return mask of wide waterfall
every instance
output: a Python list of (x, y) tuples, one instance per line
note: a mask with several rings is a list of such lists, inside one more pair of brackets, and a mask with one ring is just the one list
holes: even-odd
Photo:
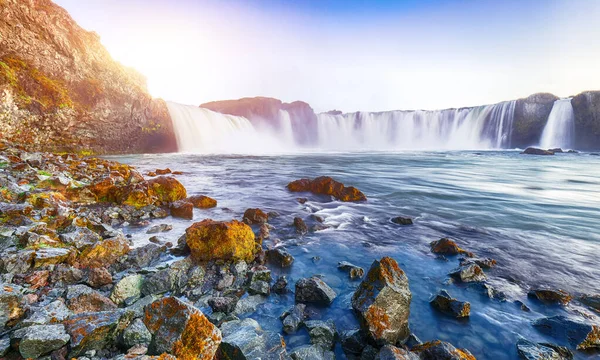
[(247, 118), (222, 114), (200, 107), (168, 103), (168, 107), (173, 120), (179, 149), (184, 152), (217, 153), (252, 153), (287, 152), (310, 148), (320, 150), (401, 150), (423, 149), (434, 150), (450, 149), (454, 150), (469, 149), (498, 149), (511, 148), (511, 139), (516, 101), (510, 101), (497, 104), (470, 108), (452, 109), (436, 111), (394, 111), (375, 113), (362, 112), (338, 115), (319, 114), (309, 130), (315, 140), (309, 145), (298, 143), (295, 131), (297, 125), (302, 119), (292, 119), (287, 111), (280, 110), (277, 119)]
[(493, 105), (469, 108), (434, 111), (395, 111), (376, 113), (363, 112), (339, 115), (320, 114), (318, 121), (319, 146), (326, 149), (351, 150), (355, 149), (372, 150), (435, 149), (492, 149), (509, 148), (516, 101), (511, 101)]
[(574, 144), (575, 127), (574, 120), (574, 113), (570, 98), (557, 100), (554, 104), (545, 127), (541, 135), (540, 146), (544, 148), (564, 148), (571, 149)]

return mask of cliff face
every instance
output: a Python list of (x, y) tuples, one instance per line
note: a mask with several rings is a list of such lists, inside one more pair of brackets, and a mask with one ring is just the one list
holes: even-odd
[(513, 147), (524, 148), (529, 146), (538, 144), (539, 141), (555, 101), (560, 99), (553, 94), (545, 93), (539, 93), (530, 96), (524, 99), (520, 99), (516, 102), (513, 126), (512, 139), (511, 143)]
[(587, 91), (589, 92), (584, 92), (574, 97), (571, 102), (574, 111), (575, 121), (575, 143), (577, 144), (577, 148), (583, 150), (596, 150), (600, 149), (600, 91)]
[(98, 35), (80, 28), (66, 11), (49, 0), (0, 0), (0, 137), (26, 144), (35, 149), (60, 151), (73, 150), (88, 150), (100, 153), (167, 152), (177, 150), (171, 121), (165, 102), (153, 99), (147, 92), (145, 79), (142, 75), (115, 62), (101, 44)]
[(224, 114), (247, 117), (247, 119), (251, 119), (253, 124), (264, 125), (266, 124), (274, 128), (279, 128), (281, 121), (282, 111), (286, 111), (289, 116), (296, 141), (300, 144), (308, 145), (317, 142), (317, 135), (315, 132), (317, 125), (317, 117), (314, 111), (309, 104), (301, 101), (297, 101), (290, 103), (284, 103), (280, 100), (272, 98), (262, 97), (255, 97), (253, 98), (244, 98), (236, 100), (228, 100), (211, 102), (200, 105), (201, 107)]

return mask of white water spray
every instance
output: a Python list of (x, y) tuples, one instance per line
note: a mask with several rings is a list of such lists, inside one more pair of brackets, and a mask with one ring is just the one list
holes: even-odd
[(573, 108), (571, 102), (571, 98), (555, 101), (547, 122), (542, 134), (540, 142), (540, 146), (547, 149), (552, 148), (562, 148), (569, 149), (573, 147), (573, 142), (575, 133), (574, 114)]

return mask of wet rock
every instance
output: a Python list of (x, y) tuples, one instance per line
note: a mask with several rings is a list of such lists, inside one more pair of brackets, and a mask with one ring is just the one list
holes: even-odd
[(597, 325), (589, 324), (577, 321), (571, 320), (564, 316), (560, 315), (551, 317), (541, 318), (534, 321), (533, 325), (537, 330), (558, 340), (566, 341), (578, 350), (583, 350), (596, 348), (600, 348), (600, 327)]
[(196, 196), (191, 196), (186, 199), (188, 201), (192, 203), (194, 207), (202, 209), (206, 209), (216, 207), (217, 205), (217, 201), (207, 196), (201, 195), (194, 195)]
[(310, 320), (308, 321), (304, 321), (304, 325), (308, 331), (311, 340), (311, 344), (322, 347), (326, 349), (333, 349), (335, 342), (337, 334), (335, 324), (332, 320), (327, 321), (315, 320)]
[(95, 244), (85, 248), (78, 256), (78, 261), (81, 267), (86, 268), (103, 267), (107, 267), (113, 264), (121, 257), (130, 251), (129, 244), (126, 238), (122, 236), (118, 236), (113, 238), (108, 239), (95, 243)]
[(50, 353), (55, 350), (59, 349), (68, 343), (71, 337), (65, 332), (65, 327), (61, 324), (59, 325), (36, 325), (26, 328), (25, 333), (19, 343), (19, 352), (23, 358), (37, 358)]
[(362, 278), (364, 275), (364, 269), (345, 261), (343, 261), (338, 263), (338, 269), (349, 273), (349, 277), (353, 280)]
[(76, 314), (80, 313), (106, 311), (115, 310), (117, 307), (112, 301), (101, 294), (97, 291), (85, 285), (75, 285), (67, 288), (65, 298), (67, 303), (67, 307)]
[(545, 150), (537, 148), (531, 147), (529, 147), (525, 149), (521, 154), (534, 155), (554, 155), (555, 153), (549, 150)]
[(497, 264), (496, 260), (489, 258), (462, 258), (464, 259), (460, 259), (460, 264), (461, 266), (465, 266), (473, 264), (475, 264), (479, 266), (483, 269), (489, 269), (493, 267)]
[(34, 263), (34, 268), (39, 268), (51, 265), (61, 264), (69, 261), (75, 255), (73, 249), (59, 248), (44, 248), (35, 250)]
[(172, 225), (168, 224), (159, 224), (161, 225), (157, 225), (153, 226), (146, 231), (147, 234), (153, 234), (163, 232), (167, 232), (172, 230), (173, 229)]
[(412, 225), (413, 223), (412, 219), (410, 218), (398, 216), (391, 219), (392, 222), (396, 224), (405, 226), (408, 225)]
[(110, 295), (110, 298), (115, 304), (120, 305), (124, 303), (126, 299), (130, 298), (141, 297), (141, 289), (143, 281), (142, 275), (133, 275), (127, 276), (122, 279), (114, 286)]
[(473, 257), (473, 254), (464, 250), (458, 246), (455, 242), (447, 238), (443, 238), (441, 239), (430, 243), (431, 252), (436, 254), (447, 255), (454, 255), (463, 254), (469, 257)]
[(479, 266), (475, 264), (465, 266), (461, 266), (450, 273), (450, 276), (460, 281), (465, 283), (474, 282), (484, 282), (487, 278), (484, 272)]
[(87, 228), (83, 227), (77, 227), (72, 232), (66, 233), (60, 235), (60, 239), (63, 243), (74, 246), (79, 250), (92, 246), (98, 242), (102, 241), (102, 237), (95, 232)]
[(236, 315), (241, 315), (255, 312), (257, 310), (258, 306), (266, 302), (268, 298), (264, 296), (260, 295), (251, 295), (246, 297), (241, 298), (236, 305), (234, 313)]
[(419, 360), (418, 356), (404, 349), (400, 348), (390, 345), (384, 345), (381, 349), (375, 358), (375, 360)]
[(156, 197), (158, 202), (161, 203), (166, 204), (185, 199), (187, 197), (187, 193), (185, 188), (178, 180), (173, 177), (165, 176), (161, 176), (147, 181), (148, 185), (151, 190), (151, 194)]
[(226, 322), (221, 327), (223, 337), (216, 359), (255, 359), (272, 360), (287, 359), (287, 354), (283, 338), (278, 334), (264, 331), (254, 319), (249, 318), (242, 320), (238, 320)]
[(340, 334), (340, 340), (344, 353), (349, 356), (360, 356), (367, 345), (367, 339), (364, 335), (362, 331), (358, 330), (350, 330), (344, 332)]
[(88, 278), (86, 283), (90, 286), (94, 288), (99, 288), (106, 285), (111, 284), (113, 280), (112, 276), (108, 270), (103, 267), (98, 268), (93, 268), (89, 270)]
[(247, 209), (244, 214), (243, 217), (243, 221), (247, 224), (251, 225), (256, 224), (262, 224), (267, 223), (269, 218), (268, 214), (261, 210), (262, 209), (255, 208), (253, 209)]
[(308, 200), (307, 198), (297, 198), (296, 200), (301, 204), (305, 204)]
[(299, 347), (292, 352), (290, 354), (291, 359), (296, 360), (335, 360), (335, 356), (333, 352), (325, 349), (319, 346), (311, 345), (307, 345)]
[(210, 323), (200, 310), (173, 297), (167, 297), (156, 301), (147, 307), (143, 319), (144, 323), (153, 336), (149, 349), (150, 353), (159, 354), (166, 352), (173, 354), (178, 358), (196, 358), (209, 359), (213, 358), (221, 341), (221, 333), (217, 327)]
[(257, 248), (253, 231), (249, 226), (241, 222), (234, 220), (227, 222), (221, 222), (208, 219), (194, 224), (186, 230), (186, 239), (187, 245), (190, 249), (192, 258), (197, 261), (222, 260), (243, 260), (247, 262), (252, 261), (257, 253)]
[(514, 303), (523, 311), (528, 312), (532, 311), (531, 310), (526, 304), (519, 300), (517, 300)]
[(280, 267), (288, 267), (292, 265), (294, 261), (294, 257), (286, 250), (282, 248), (272, 249), (267, 251), (267, 257), (270, 262)]
[(82, 313), (71, 316), (64, 322), (65, 328), (71, 339), (70, 345), (71, 351), (68, 357), (77, 357), (91, 350), (102, 350), (114, 344), (117, 336), (118, 329), (122, 327), (124, 323), (130, 321), (123, 311), (117, 310), (115, 311), (109, 311), (90, 313)]
[(579, 298), (579, 299), (582, 303), (599, 312), (600, 312), (600, 295), (585, 295)]
[(402, 343), (407, 339), (410, 334), (408, 323), (412, 295), (409, 288), (408, 279), (403, 271), (394, 259), (385, 257), (373, 263), (367, 275), (352, 297), (352, 306), (358, 316), (362, 329), (370, 340), (379, 345)]
[(499, 301), (506, 301), (508, 297), (504, 293), (494, 288), (493, 286), (486, 282), (473, 282), (468, 284), (468, 289), (473, 290), (490, 299), (495, 299)]
[(247, 290), (250, 295), (261, 295), (266, 296), (270, 295), (270, 286), (268, 282), (264, 281), (256, 281), (251, 283)]
[(430, 300), (430, 303), (433, 307), (442, 312), (457, 318), (462, 318), (470, 316), (470, 303), (460, 301), (451, 297), (447, 291), (442, 290)]
[(158, 175), (167, 175), (172, 173), (172, 171), (168, 168), (164, 169), (156, 169), (155, 173)]
[(173, 217), (181, 218), (191, 220), (193, 219), (193, 209), (194, 207), (192, 203), (185, 200), (180, 200), (175, 202), (170, 205), (170, 212)]
[(283, 324), (283, 331), (288, 334), (293, 334), (297, 332), (300, 326), (305, 318), (306, 305), (302, 304), (296, 304), (282, 314), (280, 318)]
[(438, 360), (442, 359), (447, 360), (475, 360), (475, 358), (468, 350), (455, 348), (452, 344), (438, 340), (428, 342), (416, 346), (411, 349), (414, 353), (418, 354), (421, 360)]
[(266, 224), (262, 224), (259, 229), (259, 236), (263, 238), (264, 239), (268, 239), (270, 236), (270, 229), (269, 225), (265, 223)]
[(566, 292), (560, 289), (555, 290), (553, 289), (533, 289), (529, 291), (528, 296), (529, 298), (533, 298), (545, 303), (566, 305), (572, 300), (572, 296)]
[(22, 292), (19, 287), (6, 284), (6, 285), (0, 287), (0, 331), (7, 326), (11, 326), (24, 315), (24, 305), (22, 299)]
[(119, 264), (115, 264), (115, 267), (122, 271), (129, 268), (142, 269), (151, 266), (156, 265), (165, 253), (165, 247), (154, 244), (147, 244), (145, 245), (131, 250), (126, 257), (119, 259)]
[(520, 358), (524, 360), (568, 360), (573, 359), (573, 353), (565, 347), (557, 346), (552, 344), (540, 343), (535, 343), (521, 338), (517, 343), (517, 351)]
[(261, 266), (255, 266), (250, 270), (249, 274), (250, 282), (261, 281), (270, 282), (272, 278), (271, 275), (271, 271), (266, 268), (267, 267)]
[(333, 289), (332, 289), (324, 282), (319, 278), (315, 276), (309, 278), (304, 278), (297, 281), (295, 287), (295, 298), (296, 302), (305, 303), (311, 303), (321, 305), (330, 305), (336, 297), (337, 295)]
[(57, 265), (51, 275), (51, 282), (58, 286), (68, 285), (78, 283), (83, 279), (84, 275), (83, 271), (74, 267), (66, 265)]
[(128, 349), (137, 345), (143, 345), (147, 348), (152, 339), (152, 335), (149, 331), (146, 326), (141, 319), (135, 319), (123, 332), (122, 337), (123, 345)]
[(231, 313), (234, 311), (238, 301), (238, 297), (213, 297), (208, 300), (208, 304), (214, 312), (221, 312), (227, 314)]
[(35, 257), (35, 251), (31, 250), (23, 250), (25, 251), (5, 252), (0, 259), (0, 273), (9, 273), (14, 274), (25, 273), (30, 270), (33, 266), (34, 261)]
[(303, 235), (307, 233), (308, 233), (308, 228), (306, 224), (303, 219), (299, 217), (295, 217), (293, 221), (293, 224), (295, 228), (297, 233)]
[(7, 354), (11, 347), (10, 341), (10, 337), (6, 336), (1, 338), (0, 339), (0, 356), (4, 356)]
[(288, 283), (286, 276), (281, 276), (279, 277), (278, 277), (274, 284), (271, 288), (272, 292), (276, 294), (284, 294), (290, 291), (287, 287)]
[(367, 199), (363, 193), (354, 187), (347, 187), (343, 184), (334, 180), (329, 177), (318, 177), (313, 180), (307, 179), (296, 180), (287, 185), (288, 190), (292, 192), (311, 192), (315, 194), (330, 195), (339, 200), (344, 202), (355, 201), (366, 201)]

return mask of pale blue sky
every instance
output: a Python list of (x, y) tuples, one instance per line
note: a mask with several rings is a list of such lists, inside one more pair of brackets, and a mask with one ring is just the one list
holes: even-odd
[(422, 0), (394, 1), (335, 1), (319, 0), (290, 2), (281, 0), (245, 1), (207, 0), (201, 1), (137, 0), (54, 0), (66, 8), (83, 27), (97, 32), (115, 59), (140, 71), (148, 78), (149, 88), (154, 96), (189, 104), (250, 96), (272, 96), (286, 101), (301, 100), (309, 102), (318, 112), (336, 108), (345, 111), (459, 107), (490, 103), (521, 97), (540, 91), (552, 92), (559, 96), (569, 96), (584, 90), (600, 88), (600, 0), (499, 1), (477, 0), (447, 1)]

